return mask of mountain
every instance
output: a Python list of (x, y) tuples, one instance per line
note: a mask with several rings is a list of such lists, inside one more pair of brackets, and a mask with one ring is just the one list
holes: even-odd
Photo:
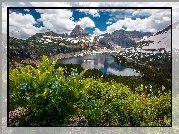
[(71, 31), (70, 35), (66, 34), (62, 33), (64, 34), (58, 34), (52, 31), (47, 32), (43, 33), (37, 33), (34, 35), (33, 35), (26, 40), (41, 40), (39, 39), (43, 38), (43, 36), (47, 36), (58, 37), (67, 38), (65, 39), (70, 38), (84, 37), (90, 35), (84, 31), (80, 26), (81, 25), (76, 25), (74, 29)]
[(163, 29), (148, 37), (146, 37), (146, 36), (137, 43), (137, 48), (141, 48), (143, 50), (150, 50), (154, 49), (152, 50), (165, 49), (167, 51), (171, 51), (171, 25), (168, 25), (167, 27)]
[(81, 25), (76, 25), (75, 27), (70, 34), (69, 38), (70, 37), (72, 38), (81, 37), (88, 36), (89, 34), (84, 31), (80, 26)]
[(148, 36), (152, 34), (149, 32), (145, 32), (133, 31), (117, 30), (115, 31), (110, 34), (105, 34), (101, 35), (105, 37), (99, 39), (99, 44), (106, 48), (114, 50), (117, 46), (122, 46), (120, 47), (125, 48), (134, 47), (136, 45), (137, 41), (138, 41), (144, 37), (144, 36)]
[(34, 35), (33, 35), (27, 39), (28, 41), (33, 40), (35, 41), (36, 39), (36, 41), (41, 39), (42, 38), (44, 37), (42, 36), (48, 36), (57, 37), (61, 36), (59, 37), (66, 37), (69, 35), (65, 34), (58, 34), (52, 31), (48, 31), (50, 32), (41, 33), (37, 33)]
[(38, 40), (42, 38), (43, 37), (42, 34), (44, 33), (35, 33), (37, 34), (33, 35), (27, 39), (27, 41), (34, 40)]
[(80, 26), (81, 25), (76, 25), (69, 35), (65, 34), (58, 34), (51, 31), (43, 33), (37, 33), (26, 40), (30, 41), (29, 40), (39, 41), (43, 42), (41, 39), (45, 38), (49, 38), (50, 42), (54, 43), (54, 37), (58, 37), (62, 38), (57, 40), (64, 40), (68, 41), (65, 43), (70, 44), (74, 44), (75, 46), (77, 42), (77, 45), (87, 44), (91, 46), (93, 45), (97, 45), (102, 48), (106, 47), (107, 49), (114, 50), (119, 47), (124, 48), (134, 47), (137, 43), (137, 41), (141, 40), (144, 36), (149, 36), (153, 34), (149, 32), (130, 31), (121, 30), (117, 30), (111, 33), (112, 34), (106, 33), (99, 36), (94, 37), (85, 32)]

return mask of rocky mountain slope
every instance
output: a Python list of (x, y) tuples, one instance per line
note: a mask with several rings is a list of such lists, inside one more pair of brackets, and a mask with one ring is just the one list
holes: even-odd
[[(115, 31), (110, 34), (104, 34), (101, 36), (105, 36), (99, 40), (99, 44), (101, 44), (101, 45), (110, 49), (115, 49), (115, 47), (120, 46), (123, 48), (135, 47), (134, 46), (136, 45), (137, 41), (138, 41), (144, 37), (144, 36), (148, 36), (152, 34), (148, 32), (144, 33), (137, 31), (129, 31), (121, 30), (117, 30)], [(114, 44), (116, 45), (111, 45)]]
[(149, 32), (130, 31), (121, 30), (117, 30), (113, 32), (110, 34), (106, 33), (99, 36), (94, 37), (85, 32), (80, 26), (81, 25), (76, 25), (75, 27), (69, 35), (65, 34), (58, 34), (53, 32), (53, 31), (42, 33), (37, 33), (26, 40), (41, 40), (45, 35), (45, 37), (49, 36), (51, 39), (55, 37), (55, 38), (60, 37), (62, 41), (63, 40), (69, 41), (71, 43), (78, 43), (78, 45), (84, 43), (88, 43), (88, 45), (98, 45), (102, 47), (103, 48), (105, 47), (109, 49), (114, 50), (118, 47), (125, 48), (134, 47), (138, 41), (144, 37), (145, 36), (149, 36), (153, 34)]
[(143, 50), (154, 50), (165, 49), (167, 51), (171, 51), (171, 25), (170, 25), (165, 28), (159, 31), (148, 37), (144, 36), (142, 40), (141, 38), (140, 42), (139, 40), (137, 44), (137, 48), (141, 48)]
[(88, 36), (89, 34), (84, 31), (80, 26), (81, 25), (76, 25), (75, 27), (70, 34), (69, 38), (70, 37), (72, 38), (81, 37)]

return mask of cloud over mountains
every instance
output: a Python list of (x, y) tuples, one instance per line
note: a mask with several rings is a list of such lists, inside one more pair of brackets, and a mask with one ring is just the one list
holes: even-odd
[[(110, 10), (106, 9), (101, 10), (97, 9), (79, 9), (75, 11), (80, 13), (79, 14), (80, 17), (77, 20), (74, 15), (74, 11), (70, 10), (62, 9), (35, 9), (36, 13), (40, 14), (40, 18), (36, 19), (33, 13), (29, 9), (25, 9), (24, 12), (11, 11), (10, 19), (14, 21), (10, 21), (10, 33), (16, 37), (25, 39), (36, 33), (44, 32), (48, 29), (57, 33), (63, 33), (61, 32), (69, 33), (76, 25), (80, 25), (83, 29), (90, 28), (90, 34), (98, 35), (102, 33), (111, 33), (116, 30), (124, 29), (124, 26), (126, 31), (131, 31), (135, 30), (147, 32), (156, 32), (170, 24), (171, 20), (171, 14), (170, 10), (154, 9), (155, 10), (147, 9), (121, 9), (120, 11), (117, 9)], [(93, 6), (97, 7), (104, 6), (116, 6), (121, 7), (121, 6), (125, 7), (126, 6), (130, 7), (139, 6), (139, 7), (144, 6), (145, 8), (146, 3), (141, 3), (114, 2), (116, 3), (111, 2), (107, 3), (97, 2), (29, 2), (25, 2), (23, 3), (19, 3), (19, 6), (25, 6), (30, 5), (36, 7), (45, 7), (49, 6), (56, 7), (65, 7), (76, 6), (80, 7), (80, 6), (84, 7)], [(6, 9), (7, 5), (13, 6), (13, 2), (9, 3), (5, 2), (2, 7), (3, 19), (3, 30), (2, 28), (3, 33), (6, 33), (6, 27), (5, 25), (7, 21), (6, 18)], [(177, 4), (179, 5), (179, 3), (174, 3), (176, 4), (168, 3), (167, 5), (164, 3), (160, 3), (161, 6), (167, 6), (171, 5), (174, 8), (173, 15), (174, 16), (173, 21), (178, 16), (179, 6), (177, 7)], [(147, 5), (152, 7), (156, 6), (154, 3), (150, 2)], [(19, 21), (18, 18), (21, 18), (23, 21)], [(84, 14), (81, 17), (80, 14)], [(103, 15), (107, 13), (107, 16)], [(100, 27), (100, 21), (102, 22)], [(24, 24), (24, 19), (26, 23)]]

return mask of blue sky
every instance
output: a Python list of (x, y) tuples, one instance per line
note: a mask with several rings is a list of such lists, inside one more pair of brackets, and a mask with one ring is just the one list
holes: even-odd
[[(107, 11), (103, 10), (102, 10), (98, 12), (100, 16), (94, 16), (90, 14), (85, 14), (87, 13), (83, 12), (73, 9), (70, 10), (74, 13), (72, 13), (73, 21), (77, 22), (80, 21), (80, 18), (88, 17), (89, 18), (94, 22), (95, 26), (96, 27), (85, 27), (84, 30), (92, 35), (95, 28), (97, 28), (101, 31), (105, 31), (108, 25), (116, 22), (119, 20), (124, 20), (126, 16), (127, 17), (131, 15), (127, 13), (126, 12), (126, 11), (118, 9), (118, 11), (112, 12)], [(44, 26), (43, 21), (38, 21), (40, 22), (36, 21), (41, 18), (41, 14), (34, 9), (28, 9), (28, 11), (25, 9), (12, 9), (11, 8), (10, 13), (15, 12), (16, 14), (20, 14), (20, 13), (24, 15), (29, 14), (31, 14), (37, 23), (38, 24), (34, 24), (34, 26), (39, 28)], [(139, 18), (144, 19), (150, 16), (151, 15), (143, 14), (145, 15), (140, 15), (132, 16), (131, 18), (132, 20), (136, 20), (136, 18)], [(116, 16), (117, 14), (121, 17), (120, 18)], [(121, 27), (127, 29), (125, 28), (127, 27), (123, 26)], [(137, 12), (137, 9), (136, 10)], [(60, 13), (60, 10), (59, 11)], [(106, 23), (107, 22), (109, 23)]]
[[(113, 31), (122, 29), (128, 31), (132, 31), (134, 30), (148, 32), (156, 32), (168, 26), (171, 22), (171, 10), (153, 9), (123, 9), (109, 10), (94, 9), (90, 10), (86, 9), (73, 10), (59, 9), (54, 9), (50, 10), (46, 9), (32, 9), (28, 10), (23, 9), (19, 10), (11, 10), (9, 17), (9, 30), (10, 36), (15, 36), (13, 37), (25, 39), (35, 34), (36, 33), (49, 31), (46, 29), (49, 29), (57, 33), (70, 33), (73, 28), (77, 25), (80, 25), (84, 30), (92, 35), (98, 35), (106, 33), (112, 33)], [(2, 6), (2, 10), (4, 13), (7, 6), (16, 7), (27, 7), (25, 6), (34, 7), (45, 7), (49, 6), (56, 7), (62, 6), (61, 7), (80, 6), (84, 7), (93, 6), (97, 7), (104, 6), (119, 6), (117, 7), (124, 6), (132, 7), (141, 6), (146, 6), (146, 3), (124, 3), (126, 2), (111, 3), (89, 2), (30, 2), (26, 2), (22, 3), (16, 2), (3, 2)], [(148, 6), (152, 7), (157, 4), (148, 3)], [(5, 16), (4, 18), (4, 24), (5, 22)], [(5, 31), (5, 28), (2, 30)]]

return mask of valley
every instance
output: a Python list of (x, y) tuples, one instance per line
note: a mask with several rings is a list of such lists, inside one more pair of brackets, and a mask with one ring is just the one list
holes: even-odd
[[(26, 107), (30, 112), (25, 116), (21, 116), (18, 126), (170, 126), (171, 124), (171, 45), (171, 25), (156, 34), (147, 33), (141, 33), (137, 31), (131, 31), (117, 30), (110, 34), (105, 34), (93, 37), (85, 32), (80, 26), (76, 26), (69, 35), (65, 34), (57, 34), (53, 32), (39, 33), (25, 40), (9, 37), (9, 82), (9, 92), (10, 112), (19, 107)], [(140, 75), (133, 75), (138, 72)], [(43, 117), (43, 123), (41, 120)]]

